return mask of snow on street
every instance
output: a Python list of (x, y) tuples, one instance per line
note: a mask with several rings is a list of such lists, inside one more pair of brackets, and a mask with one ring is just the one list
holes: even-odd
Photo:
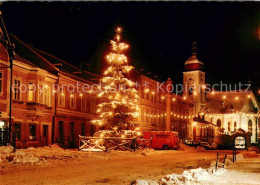
[(255, 154), (251, 152), (247, 152), (243, 151), (239, 156), (239, 160), (234, 163), (228, 162), (230, 164), (225, 168), (221, 168), (216, 171), (213, 162), (211, 167), (204, 169), (200, 167), (196, 169), (187, 170), (180, 174), (169, 174), (164, 177), (160, 180), (140, 179), (136, 180), (134, 184), (138, 185), (193, 185), (197, 184), (198, 185), (207, 185), (211, 184), (218, 185), (231, 185), (229, 184), (238, 185), (249, 185), (260, 184), (260, 154)]
[[(11, 184), (80, 184), (129, 184), (137, 179), (148, 179), (152, 181), (157, 181), (169, 174), (181, 174), (186, 170), (201, 168), (206, 169), (210, 167), (212, 162), (215, 162), (217, 151), (207, 151), (199, 147), (196, 149), (185, 146), (184, 145), (180, 151), (171, 150), (167, 151), (156, 151), (154, 150), (130, 152), (124, 151), (112, 151), (111, 153), (95, 152), (80, 152), (76, 150), (58, 148), (60, 147), (53, 145), (55, 146), (47, 147), (22, 149), (18, 150), (18, 154), (4, 154), (6, 160), (1, 160), (0, 179), (2, 185)], [(27, 160), (29, 156), (34, 156), (34, 161)], [(228, 154), (232, 155), (230, 150)]]

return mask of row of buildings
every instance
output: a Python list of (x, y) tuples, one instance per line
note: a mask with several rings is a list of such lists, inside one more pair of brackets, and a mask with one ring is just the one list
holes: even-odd
[[(100, 76), (78, 68), (65, 61), (45, 52), (26, 44), (14, 35), (8, 34), (2, 20), (0, 23), (0, 90), (0, 130), (3, 131), (11, 127), (12, 131), (16, 132), (16, 143), (17, 147), (43, 146), (58, 143), (67, 147), (76, 147), (78, 144), (78, 135), (92, 136), (100, 127), (91, 123), (92, 120), (97, 118), (96, 107), (103, 100), (97, 97), (95, 91), (98, 90), (98, 86), (93, 89), (88, 87), (98, 83)], [(195, 85), (193, 89), (184, 89), (183, 95), (177, 95), (161, 91), (157, 91), (158, 84), (162, 84), (137, 72), (132, 75), (135, 81), (139, 82), (141, 85), (137, 87), (140, 98), (140, 116), (135, 124), (142, 130), (173, 130), (179, 132), (181, 139), (190, 139), (221, 143), (222, 135), (230, 135), (240, 132), (246, 133), (250, 135), (250, 142), (257, 142), (259, 127), (259, 105), (252, 92), (217, 92), (205, 93), (205, 74), (203, 71), (203, 63), (198, 60), (195, 51), (190, 58), (185, 62), (185, 68), (183, 84)], [(13, 89), (10, 102), (10, 80), (12, 79)], [(12, 62), (12, 78), (11, 77), (10, 62)], [(165, 84), (172, 84), (169, 78)], [(11, 124), (10, 121), (10, 104), (11, 106)], [(12, 52), (13, 43), (15, 47)]]

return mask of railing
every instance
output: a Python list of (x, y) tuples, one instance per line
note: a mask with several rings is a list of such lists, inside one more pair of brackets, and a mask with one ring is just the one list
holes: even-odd
[(236, 158), (237, 152), (236, 147), (234, 147), (233, 150), (233, 164), (236, 160)]
[[(218, 151), (217, 156), (215, 168), (216, 172), (219, 166), (220, 167), (224, 168), (225, 167), (225, 163), (227, 156), (227, 154), (223, 153), (219, 153)], [(224, 155), (224, 158), (221, 160), (223, 160), (221, 163), (220, 158), (221, 155)]]
[(147, 148), (150, 148), (151, 144), (151, 139), (142, 139), (132, 138), (112, 137), (94, 137), (80, 136), (79, 134), (79, 150), (84, 151), (102, 151), (107, 152), (112, 150), (131, 151), (139, 150), (143, 150)]

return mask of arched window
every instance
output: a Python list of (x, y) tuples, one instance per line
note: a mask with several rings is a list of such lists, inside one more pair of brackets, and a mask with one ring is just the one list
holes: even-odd
[(252, 134), (252, 120), (249, 120), (248, 123), (248, 132), (251, 132)]
[(238, 130), (237, 129), (237, 122), (234, 122), (234, 131)]
[(228, 130), (230, 133), (230, 122), (228, 122)]
[(219, 118), (217, 121), (217, 127), (221, 127), (221, 120)]

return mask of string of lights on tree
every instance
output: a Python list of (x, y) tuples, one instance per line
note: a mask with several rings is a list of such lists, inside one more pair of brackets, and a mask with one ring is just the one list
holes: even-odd
[(130, 129), (134, 128), (134, 122), (139, 115), (138, 97), (137, 91), (134, 87), (135, 83), (129, 79), (127, 74), (134, 68), (128, 64), (128, 57), (124, 54), (129, 47), (129, 45), (121, 41), (122, 33), (123, 31), (121, 27), (117, 27), (115, 37), (110, 41), (111, 47), (111, 52), (105, 57), (108, 63), (108, 67), (104, 73), (104, 77), (100, 80), (103, 85), (100, 92), (97, 96), (106, 100), (98, 105), (97, 113), (100, 115), (98, 120), (91, 121), (101, 126), (104, 125), (107, 129), (122, 130)]

